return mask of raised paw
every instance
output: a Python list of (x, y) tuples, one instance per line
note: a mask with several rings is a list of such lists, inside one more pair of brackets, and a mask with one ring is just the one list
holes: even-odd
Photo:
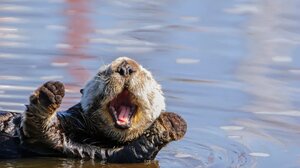
[(65, 94), (65, 91), (64, 86), (61, 82), (57, 81), (49, 81), (44, 84), (34, 92), (34, 93), (30, 98), (30, 103), (32, 103), (35, 105), (40, 105), (46, 108), (50, 108), (55, 109), (59, 107)]
[(170, 142), (168, 141), (170, 141), (182, 139), (185, 134), (187, 129), (187, 125), (185, 121), (182, 117), (175, 113), (167, 112), (163, 112), (159, 117), (156, 122), (158, 122), (165, 130), (165, 132), (163, 132), (164, 136), (162, 137), (164, 141)]

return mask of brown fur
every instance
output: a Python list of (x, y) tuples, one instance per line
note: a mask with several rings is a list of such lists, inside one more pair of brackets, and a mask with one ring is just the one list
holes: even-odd
[[(186, 129), (186, 123), (181, 117), (173, 113), (162, 112), (165, 110), (164, 98), (160, 86), (154, 79), (151, 74), (135, 61), (125, 57), (121, 57), (99, 71), (95, 77), (87, 83), (83, 90), (81, 102), (65, 112), (56, 113), (65, 94), (64, 85), (60, 82), (49, 81), (36, 90), (30, 98), (30, 102), (23, 116), (20, 129), (21, 142), (33, 148), (39, 145), (52, 149), (65, 153), (72, 153), (72, 155), (83, 157), (87, 155), (90, 157), (98, 156), (97, 151), (101, 153), (101, 159), (105, 158), (102, 150), (97, 147), (109, 147), (115, 148), (121, 144), (130, 144), (117, 151), (122, 154), (134, 150), (136, 146), (144, 154), (135, 153), (133, 157), (146, 157), (144, 159), (154, 158), (159, 150), (170, 141), (177, 140), (184, 136)], [(108, 108), (109, 103), (126, 88), (130, 92), (131, 100), (137, 107), (136, 112), (132, 118), (131, 127), (124, 129), (117, 128)], [(130, 75), (124, 75), (120, 73), (120, 68), (126, 66), (130, 66), (132, 71)], [(118, 152), (115, 151), (109, 154), (115, 159)], [(82, 143), (92, 143), (98, 145), (93, 147)], [(1, 118), (10, 118), (9, 113), (8, 115)], [(145, 153), (144, 149), (150, 153)]]
[[(97, 129), (101, 132), (105, 132), (107, 136), (111, 137), (113, 140), (117, 140), (121, 142), (125, 142), (130, 141), (136, 138), (142, 134), (154, 121), (158, 116), (160, 112), (165, 110), (164, 107), (164, 102), (161, 90), (159, 84), (155, 81), (150, 72), (144, 69), (143, 67), (133, 60), (125, 57), (121, 57), (114, 61), (104, 70), (99, 72), (97, 77), (91, 80), (83, 90), (88, 90), (89, 84), (95, 82), (95, 80), (100, 80), (105, 82), (105, 86), (101, 95), (102, 99), (94, 102), (90, 108), (86, 110), (87, 112), (87, 118), (93, 122)], [(137, 105), (137, 110), (136, 114), (132, 117), (132, 124), (130, 128), (125, 130), (116, 128), (110, 113), (108, 109), (108, 105), (110, 101), (123, 91), (124, 88), (126, 88), (133, 93), (132, 98), (132, 102)], [(121, 76), (118, 72), (118, 68), (126, 63), (132, 67), (134, 72), (129, 76)], [(161, 107), (160, 109), (152, 109), (153, 106), (157, 106), (158, 103)], [(90, 94), (90, 92), (88, 91), (83, 93), (83, 99), (86, 94)], [(151, 118), (152, 113), (157, 113), (157, 116)]]

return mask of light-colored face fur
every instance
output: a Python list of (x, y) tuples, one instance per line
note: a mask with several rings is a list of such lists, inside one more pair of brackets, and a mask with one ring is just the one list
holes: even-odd
[[(112, 62), (111, 64), (101, 67), (98, 73), (85, 86), (82, 93), (81, 104), (83, 111), (92, 123), (94, 127), (100, 131), (105, 133), (105, 135), (115, 140), (122, 142), (133, 140), (142, 134), (143, 131), (149, 127), (165, 108), (165, 103), (162, 91), (160, 85), (155, 81), (150, 72), (145, 69), (132, 59), (125, 57), (120, 57)], [(115, 126), (115, 122), (109, 110), (109, 103), (126, 88), (131, 94), (131, 102), (137, 106), (136, 112), (131, 119), (131, 126), (126, 129), (120, 129)], [(126, 77), (122, 75), (118, 72), (118, 69), (124, 62), (128, 63), (134, 70), (133, 73)]]

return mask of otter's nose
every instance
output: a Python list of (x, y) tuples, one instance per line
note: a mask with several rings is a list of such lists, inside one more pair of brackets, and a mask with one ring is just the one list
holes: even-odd
[(118, 73), (123, 76), (127, 76), (131, 75), (134, 71), (133, 67), (127, 62), (125, 61), (121, 63), (117, 70)]

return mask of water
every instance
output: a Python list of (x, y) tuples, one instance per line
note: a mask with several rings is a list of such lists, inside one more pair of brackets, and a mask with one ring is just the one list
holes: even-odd
[(0, 167), (64, 167), (163, 167), (210, 167), (214, 168), (265, 167), (295, 168), (300, 166), (299, 158), (300, 154), (299, 140), (300, 136), (300, 56), (300, 25), (299, 0), (232, 0), (228, 1), (194, 0), (185, 1), (173, 0), (130, 0), (126, 1), (116, 0), (87, 1), (81, 0), (1, 0), (0, 5), (0, 109), (22, 112), (31, 92), (45, 81), (52, 80), (59, 80), (66, 84), (67, 93), (62, 110), (78, 102), (80, 97), (79, 90), (101, 65), (108, 63), (120, 56), (128, 56), (135, 59), (152, 72), (157, 80), (162, 84), (167, 100), (167, 110), (179, 113), (188, 121), (188, 132), (182, 141), (172, 143), (162, 150), (157, 157), (157, 162), (146, 164), (120, 165), (102, 165), (96, 162), (57, 158), (6, 160), (0, 162)]

